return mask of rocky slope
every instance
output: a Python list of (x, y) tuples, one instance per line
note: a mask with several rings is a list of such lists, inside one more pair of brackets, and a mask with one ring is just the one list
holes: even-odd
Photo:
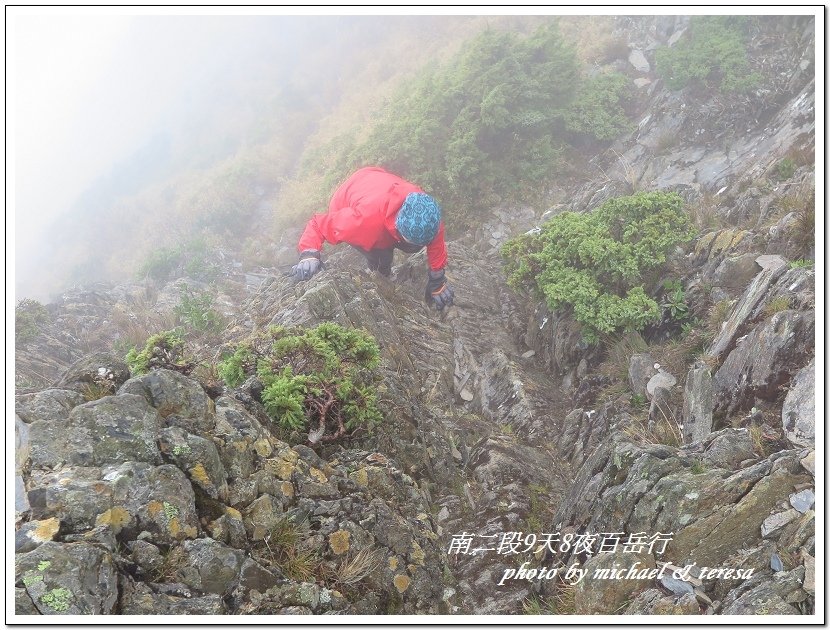
[[(17, 353), (16, 444), (16, 613), (21, 614), (472, 614), (542, 612), (594, 614), (810, 614), (815, 603), (815, 493), (814, 469), (815, 271), (792, 261), (814, 255), (799, 245), (798, 205), (814, 187), (812, 164), (801, 165), (780, 181), (770, 175), (779, 162), (814, 145), (814, 108), (809, 28), (798, 20), (758, 45), (781, 77), (761, 113), (717, 99), (702, 103), (665, 91), (651, 72), (654, 47), (679, 36), (686, 22), (620, 18), (620, 28), (635, 32), (630, 58), (619, 62), (642, 92), (640, 128), (592, 161), (598, 175), (559, 189), (571, 208), (589, 211), (611, 196), (655, 188), (680, 191), (700, 223), (700, 236), (672, 259), (692, 312), (704, 319), (718, 309), (723, 319), (694, 353), (668, 320), (645, 333), (646, 344), (618, 354), (625, 382), (608, 377), (612, 347), (586, 345), (572, 320), (514, 294), (505, 284), (496, 250), (503, 241), (561, 210), (504, 209), (488, 214), (478, 231), (450, 243), (451, 275), (459, 301), (445, 314), (423, 304), (424, 256), (399, 257), (391, 281), (363, 271), (357, 255), (341, 249), (330, 255), (328, 269), (307, 283), (292, 284), (275, 269), (252, 275), (227, 267), (218, 302), (230, 322), (220, 339), (224, 348), (271, 324), (311, 326), (326, 320), (365, 329), (378, 339), (382, 356), (384, 424), (372, 434), (314, 449), (275, 430), (248, 387), (218, 389), (201, 377), (161, 369), (135, 378), (110, 351), (134, 317), (160, 325), (168, 319), (180, 286), (120, 286), (71, 293), (50, 308), (50, 324)], [(596, 570), (632, 567), (664, 569), (643, 579), (604, 580)], [(576, 565), (588, 574), (578, 581), (564, 572)], [(671, 150), (661, 139), (676, 134)]]

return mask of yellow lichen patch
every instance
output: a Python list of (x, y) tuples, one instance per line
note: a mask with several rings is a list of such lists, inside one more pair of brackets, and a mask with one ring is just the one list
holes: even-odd
[(398, 558), (394, 556), (389, 558), (389, 566), (390, 570), (395, 571), (396, 569), (397, 571), (398, 563), (399, 565)]
[(339, 530), (329, 535), (328, 539), (332, 550), (337, 555), (341, 555), (350, 549), (350, 532), (343, 530)]
[(234, 508), (230, 507), (225, 507), (225, 514), (229, 517), (237, 520), (241, 520), (242, 516), (240, 512)]
[(423, 512), (417, 515), (416, 518), (421, 521), (426, 521), (429, 519), (429, 515)]
[(269, 459), (266, 463), (266, 469), (283, 481), (289, 480), (296, 468), (294, 464), (288, 461), (280, 459)]
[(413, 540), (412, 545), (412, 550), (410, 554), (410, 557), (413, 563), (417, 565), (423, 565), (425, 558), (425, 554), (423, 550), (417, 542)]
[(349, 474), (349, 477), (358, 484), (362, 486), (368, 486), (368, 474), (366, 468), (362, 468)]
[(39, 521), (37, 526), (34, 530), (29, 532), (28, 537), (36, 541), (42, 542), (51, 541), (58, 532), (60, 525), (60, 520), (55, 517), (45, 520)]
[(723, 230), (714, 241), (708, 258), (712, 258), (725, 252), (734, 244), (733, 242), (736, 238), (740, 239), (734, 230)]
[(426, 530), (425, 532), (424, 530), (424, 535), (431, 540), (438, 540), (439, 536), (434, 532), (430, 530)]
[(203, 464), (202, 463), (198, 463), (188, 470), (192, 479), (203, 486), (214, 486)]
[(96, 519), (96, 526), (105, 525), (110, 525), (116, 534), (121, 531), (124, 526), (130, 522), (131, 518), (130, 514), (124, 508), (118, 507), (114, 507), (99, 515)]
[(293, 485), (289, 482), (285, 481), (286, 482), (282, 482), (280, 487), (283, 495), (289, 498), (293, 498), (295, 494)]
[(415, 573), (418, 567), (416, 565), (412, 564), (408, 564), (407, 567), (408, 571), (411, 573)]
[(177, 516), (170, 518), (168, 524), (168, 530), (173, 538), (177, 539), (190, 538), (195, 538), (197, 534), (196, 528), (192, 526), (183, 526)]
[(152, 501), (148, 504), (147, 508), (149, 516), (154, 519), (163, 513), (163, 506), (161, 502), (157, 501)]
[(735, 236), (730, 245), (731, 248), (735, 248), (746, 236), (748, 232), (744, 230), (740, 230)]
[(268, 457), (274, 452), (270, 443), (267, 439), (259, 439), (254, 444), (254, 448), (258, 455), (263, 458)]
[(701, 237), (697, 244), (695, 248), (695, 253), (699, 254), (705, 251), (707, 251), (718, 232), (710, 232)]
[(239, 440), (241, 441), (236, 441), (232, 443), (232, 447), (241, 452), (248, 450), (249, 446), (249, 440)]
[(299, 460), (299, 454), (291, 448), (285, 447), (277, 452), (277, 456), (280, 458), (296, 464)]
[(409, 577), (405, 575), (399, 574), (394, 577), (393, 583), (399, 593), (403, 593), (409, 588), (411, 581)]
[(320, 470), (314, 467), (310, 467), (309, 473), (312, 478), (321, 483), (326, 483), (328, 480), (325, 474)]

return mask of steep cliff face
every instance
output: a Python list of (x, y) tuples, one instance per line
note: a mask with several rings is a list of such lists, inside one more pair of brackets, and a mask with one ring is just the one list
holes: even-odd
[[(781, 77), (759, 113), (717, 96), (709, 100), (665, 91), (651, 70), (655, 45), (678, 39), (687, 22), (644, 19), (619, 25), (635, 33), (630, 57), (620, 61), (642, 91), (640, 127), (594, 161), (599, 177), (558, 184), (569, 208), (590, 211), (607, 198), (637, 189), (671, 189), (682, 193), (702, 230), (672, 261), (691, 312), (703, 320), (720, 313), (709, 335), (682, 332), (666, 317), (636, 344), (588, 345), (567, 313), (553, 313), (506, 288), (497, 246), (561, 210), (502, 209), (486, 214), (478, 231), (449, 242), (450, 276), (457, 294), (456, 306), (440, 314), (423, 303), (424, 255), (398, 256), (391, 280), (366, 272), (358, 255), (341, 248), (330, 254), (326, 271), (298, 285), (271, 268), (246, 275), (228, 266), (218, 301), (229, 321), (219, 347), (197, 348), (205, 356), (215, 356), (269, 324), (309, 327), (325, 321), (366, 330), (377, 339), (381, 353), (383, 423), (372, 433), (314, 448), (276, 429), (249, 383), (224, 389), (203, 376), (160, 369), (132, 379), (122, 360), (107, 353), (129, 322), (168, 323), (181, 281), (156, 289), (133, 285), (71, 293), (49, 308), (50, 323), (17, 353), (18, 376), (26, 376), (16, 398), (16, 613), (21, 614), (370, 614), (385, 613), (811, 614), (814, 604), (814, 529), (815, 271), (804, 260), (814, 255), (802, 232), (815, 176), (807, 161), (780, 174), (780, 161), (811, 148), (815, 140), (811, 56), (801, 54), (812, 35), (801, 21), (759, 43)], [(633, 579), (607, 579), (604, 570), (654, 569)]]

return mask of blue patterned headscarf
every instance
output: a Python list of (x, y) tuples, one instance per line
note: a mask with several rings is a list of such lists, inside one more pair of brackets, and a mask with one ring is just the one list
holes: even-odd
[(441, 210), (435, 200), (430, 196), (424, 193), (409, 193), (400, 209), (396, 218), (396, 228), (401, 236), (410, 242), (419, 245), (427, 245), (434, 239), (438, 231), (441, 218)]

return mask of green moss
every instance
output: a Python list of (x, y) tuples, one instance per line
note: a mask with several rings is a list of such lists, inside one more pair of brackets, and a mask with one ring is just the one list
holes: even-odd
[(191, 454), (192, 450), (189, 446), (185, 445), (178, 445), (173, 448), (173, 454), (178, 456), (179, 455), (186, 455)]
[(583, 214), (563, 212), (544, 224), (539, 231), (525, 234), (507, 242), (502, 249), (509, 283), (515, 288), (529, 290), (546, 301), (551, 310), (569, 309), (575, 320), (583, 324), (583, 335), (590, 341), (596, 341), (601, 334), (638, 331), (660, 319), (660, 306), (647, 294), (646, 285), (653, 285), (656, 274), (665, 263), (669, 252), (674, 246), (691, 238), (693, 233), (688, 216), (682, 209), (682, 199), (675, 193), (649, 192), (609, 200), (593, 212)]
[(38, 565), (38, 571), (42, 572), (47, 570), (51, 565), (51, 561), (40, 561)]
[(69, 609), (72, 598), (72, 594), (67, 588), (56, 588), (49, 591), (40, 598), (41, 603), (56, 612), (64, 612)]

